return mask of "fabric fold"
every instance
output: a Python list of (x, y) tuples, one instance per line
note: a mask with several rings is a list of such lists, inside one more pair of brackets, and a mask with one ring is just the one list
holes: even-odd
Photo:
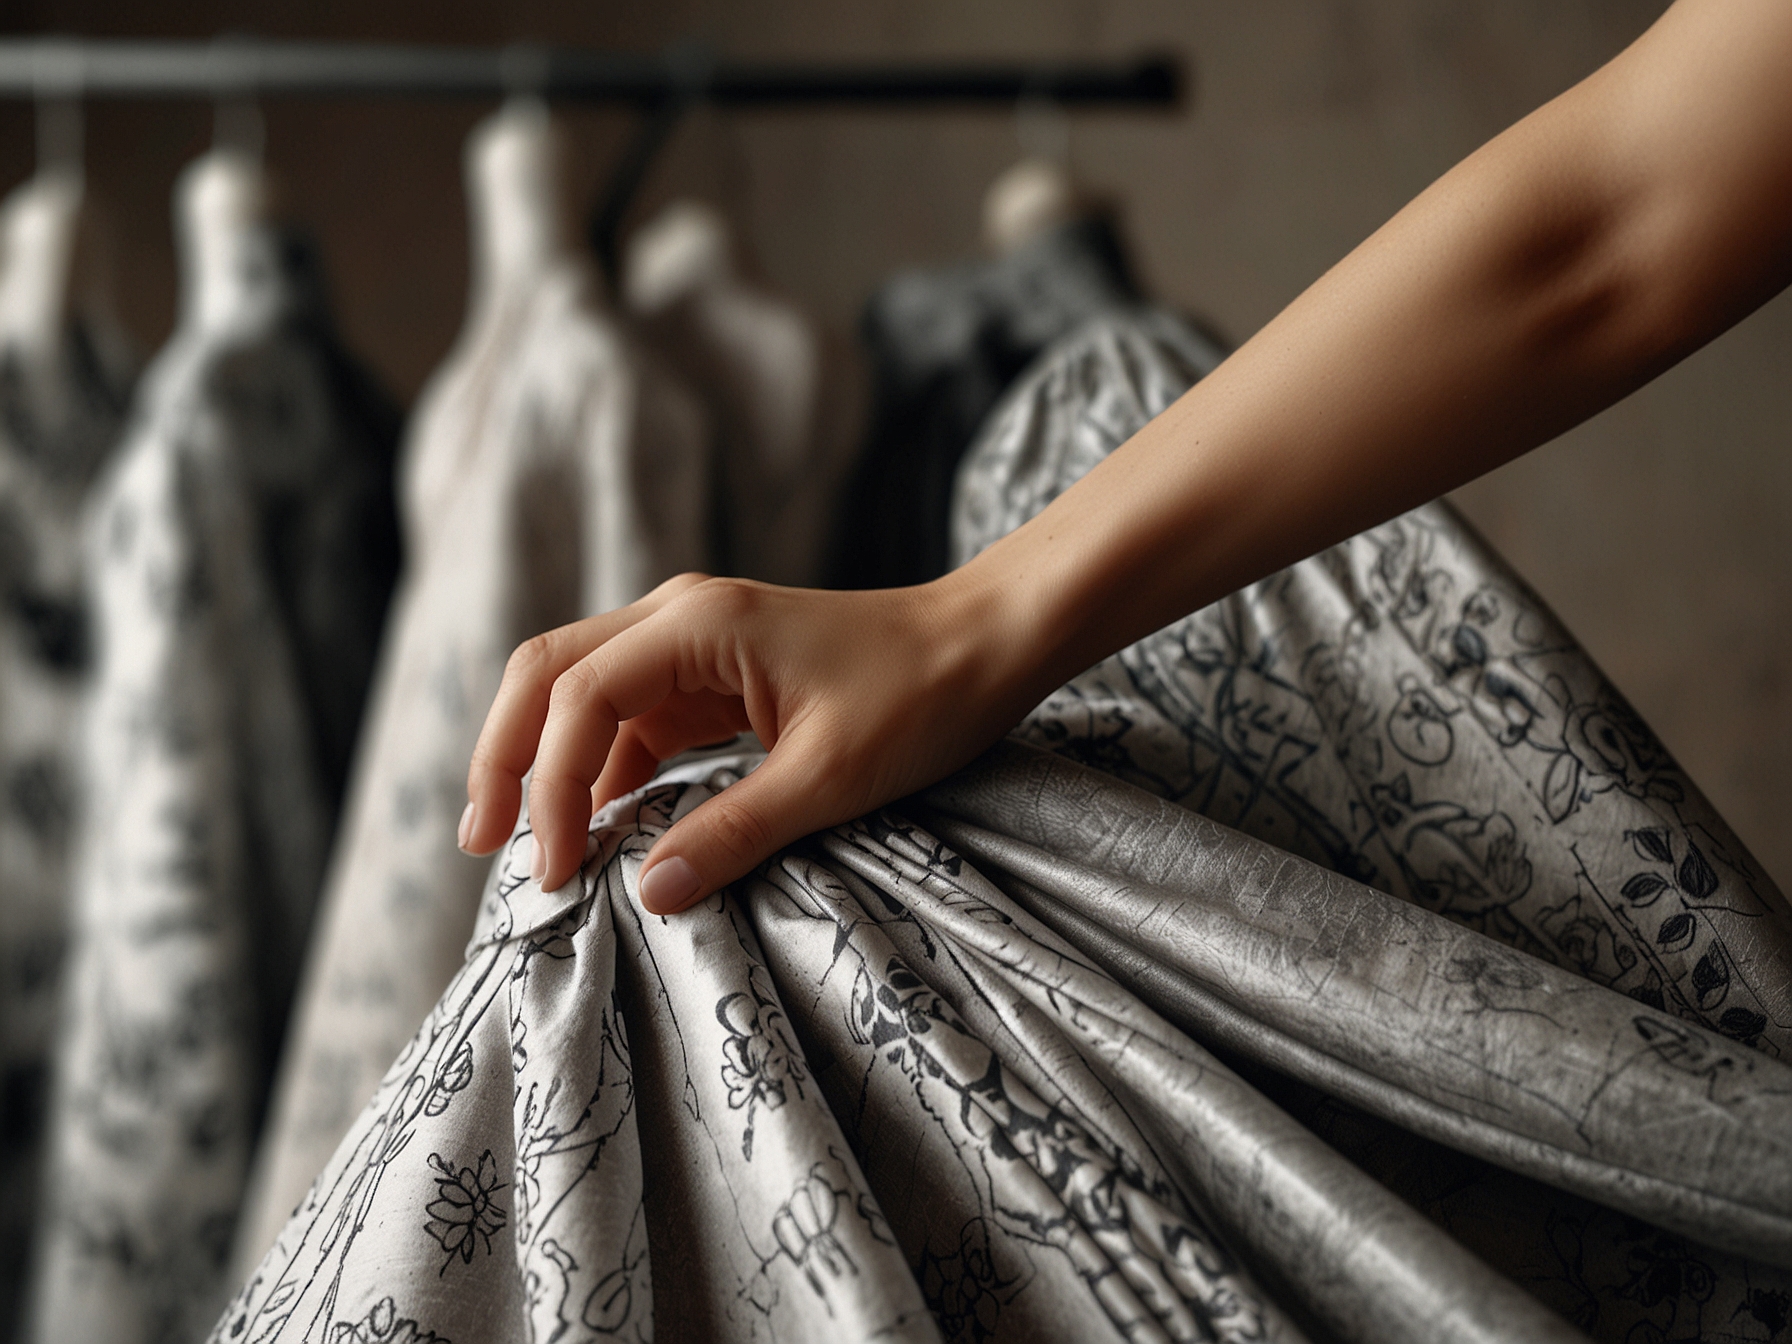
[(979, 766), (928, 792), (930, 822), (942, 837), (989, 873), (1020, 880), (1027, 908), (1192, 1031), (1428, 1136), (1711, 1244), (1792, 1268), (1792, 1069), (1691, 1023), (1676, 1020), (1424, 911), (1043, 752), (1008, 743)]

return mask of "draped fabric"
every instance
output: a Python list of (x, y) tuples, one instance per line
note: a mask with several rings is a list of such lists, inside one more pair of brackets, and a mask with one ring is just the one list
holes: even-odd
[[(1781, 894), (1629, 706), (1541, 602), (1446, 505), (1433, 504), (1359, 536), (1171, 625), (1090, 669), (1049, 698), (1022, 727), (1019, 736), (1176, 801), (1262, 840), (1434, 910), (1520, 950), (1781, 1058), (1792, 1052), (1792, 912)], [(1204, 348), (1170, 317), (1148, 314), (1095, 321), (1018, 386), (964, 465), (954, 543), (960, 563), (1031, 516), (1172, 399), (1198, 373)]]
[(393, 422), (332, 336), (306, 251), (260, 217), (260, 169), (235, 155), (217, 151), (189, 168), (176, 195), (187, 289), (178, 331), (146, 373), (126, 436), (95, 488), (85, 543), (95, 656), (83, 752), (84, 806), (76, 840), (70, 962), (50, 1119), (51, 1163), (34, 1279), (31, 1337), (41, 1340), (168, 1341), (196, 1336), (229, 1290), (224, 1261), (274, 1049), (278, 1044), (321, 874), (330, 821), (326, 744), (351, 732), (353, 650), (369, 645), (383, 599), (378, 572), (362, 569), (368, 538), (344, 535), (344, 518), (365, 533), (380, 516), (379, 447)]
[(468, 761), (511, 650), (532, 634), (633, 600), (666, 577), (707, 563), (707, 446), (700, 411), (600, 310), (586, 264), (552, 227), (558, 206), (552, 129), (539, 106), (511, 105), (475, 133), (468, 164), (476, 238), (474, 300), (461, 342), (423, 394), (404, 451), (400, 478), (408, 563), (386, 638), (365, 736), (236, 1246), (242, 1271), (255, 1263), (462, 961), (486, 868), (454, 847)]
[[(214, 1331), (214, 1340), (834, 1339), (1567, 1340), (1773, 1340), (1792, 1294), (1792, 1067), (1781, 1061), (1788, 919), (1783, 898), (1542, 604), (1444, 508), (1433, 505), (1360, 536), (1141, 641), (1047, 699), (1011, 741), (923, 795), (796, 845), (734, 888), (669, 919), (644, 915), (635, 896), (638, 868), (655, 835), (756, 762), (752, 755), (689, 762), (595, 816), (580, 877), (553, 893), (528, 881), (526, 826), (494, 866), (467, 961)], [(1169, 402), (1197, 369), (1201, 343), (1161, 314), (1104, 318), (1058, 347), (1009, 395), (964, 466), (958, 536), (964, 552), (1027, 516)]]
[(132, 363), (99, 315), (86, 310), (74, 273), (84, 220), (83, 189), (75, 174), (51, 170), (18, 188), (0, 205), (0, 510), (0, 1134), (0, 1337), (10, 1338), (17, 1317), (37, 1199), (43, 1123), (65, 936), (72, 836), (78, 804), (79, 713), (91, 646), (82, 585), (81, 515), (96, 471), (120, 432)]

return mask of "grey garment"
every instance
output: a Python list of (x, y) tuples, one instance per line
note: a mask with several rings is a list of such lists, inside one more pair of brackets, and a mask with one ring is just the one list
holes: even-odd
[[(838, 829), (790, 852), (741, 889), (673, 919), (646, 918), (634, 900), (634, 875), (653, 836), (732, 777), (712, 762), (699, 780), (657, 785), (599, 815), (582, 879), (550, 893), (527, 881), (527, 834), (499, 861), (470, 959), (213, 1335), (213, 1339), (380, 1339), (553, 1340), (558, 1330), (655, 1339), (1304, 1339), (1245, 1262), (1296, 1282), (1291, 1305), (1366, 1340), (1580, 1339), (1356, 1170), (1049, 931), (926, 831), (890, 813)], [(1293, 1223), (1256, 1214), (1260, 1200), (1290, 1207)], [(1102, 781), (1125, 804), (1137, 790)]]
[(722, 216), (696, 201), (676, 201), (630, 240), (621, 288), (637, 330), (702, 400), (715, 434), (713, 563), (717, 572), (789, 586), (820, 584), (841, 489), (862, 431), (864, 376), (858, 351), (827, 333), (801, 306), (738, 268)]
[[(1792, 1047), (1792, 908), (1697, 789), (1549, 610), (1445, 504), (1428, 505), (1251, 586), (1120, 651), (1051, 695), (1021, 728), (1021, 736), (1328, 867), (1439, 912), (1538, 958), (1782, 1058)], [(1061, 345), (1016, 389), (964, 464), (954, 547), (960, 562), (1023, 522), (1169, 403), (1199, 371), (1200, 341), (1167, 316), (1102, 319)]]
[[(654, 836), (750, 763), (705, 762), (612, 807), (596, 820), (582, 879), (550, 894), (526, 880), (526, 832), (496, 866), (469, 961), (214, 1334), (215, 1339), (384, 1338), (399, 1326), (438, 1340), (554, 1338), (557, 1329), (656, 1338), (1297, 1339), (1391, 1341), (1576, 1339), (1582, 1337), (1328, 1146), (1117, 981), (1080, 944), (1078, 919), (1150, 948), (1144, 980), (1168, 1010), (1206, 1032), (1205, 1003), (1229, 993), (1248, 1029), (1209, 1037), (1227, 1048), (1294, 1039), (1390, 1091), (1502, 1136), (1499, 1152), (1559, 1145), (1635, 1211), (1686, 1222), (1745, 1210), (1789, 1264), (1792, 1069), (1075, 764), (1014, 743), (916, 801), (799, 845), (735, 891), (674, 919), (644, 917), (634, 899), (635, 873)], [(1661, 1292), (1645, 1302), (1610, 1294), (1601, 1339), (1663, 1316)], [(1554, 1087), (1558, 1059), (1588, 1135), (1579, 1141), (1532, 1094)], [(1426, 1011), (1426, 1034), (1381, 1028), (1374, 1006), (1410, 999)], [(1770, 1295), (1792, 1275), (1754, 1264), (1748, 1286)]]
[[(146, 374), (129, 432), (95, 491), (86, 539), (96, 658), (84, 750), (85, 815), (78, 834), (70, 965), (50, 1123), (54, 1139), (33, 1292), (32, 1339), (155, 1341), (195, 1338), (228, 1293), (225, 1261), (274, 1052), (282, 1034), (322, 873), (332, 812), (327, 745), (347, 728), (355, 661), (373, 637), (382, 580), (357, 566), (371, 543), (347, 534), (347, 519), (371, 530), (380, 514), (380, 444), (391, 427), (319, 318), (309, 278), (281, 233), (257, 224), (238, 237), (227, 308), (202, 320), (192, 312)], [(340, 663), (318, 656), (341, 641)]]
[[(1792, 927), (1784, 899), (1663, 748), (1540, 601), (1445, 505), (1432, 505), (1366, 533), (1189, 617), (1101, 663), (1049, 698), (1021, 729), (1021, 736), (1423, 906), (1658, 1011), (1635, 1018), (1684, 1069), (1720, 1079), (1754, 1061), (1679, 1043), (1677, 1017), (1782, 1058), (1792, 1021)], [(1258, 1031), (1248, 1057), (1279, 1069), (1278, 1096), (1427, 1212), (1604, 1339), (1659, 1328), (1663, 1338), (1770, 1338), (1785, 1322), (1784, 1284), (1762, 1269), (1615, 1215), (1540, 1180), (1628, 1209), (1622, 1191), (1591, 1183), (1562, 1139), (1496, 1153), (1491, 1135), (1349, 1077), (1349, 1070)], [(1013, 392), (962, 469), (954, 546), (960, 561), (1028, 518), (1163, 408), (1198, 371), (1202, 344), (1165, 317), (1098, 321), (1066, 342)], [(1706, 1241), (1760, 1254), (1752, 1214), (1722, 1209), (1696, 1179), (1678, 1200), (1707, 1208), (1705, 1222), (1687, 1221), (1664, 1205), (1640, 1214)], [(1219, 1033), (1227, 1008), (1214, 1000), (1199, 1031)], [(1399, 1124), (1456, 1146), (1454, 1153), (1414, 1140)], [(1155, 981), (1123, 977), (1160, 1007)], [(1553, 1106), (1565, 1095), (1554, 1085), (1540, 1093)]]
[[(1278, 721), (1247, 712), (1215, 734), (1208, 716), (1243, 699), (1170, 695), (1208, 663), (1183, 622), (1047, 700), (1021, 732), (1066, 749), (1108, 741), (1106, 765), (1155, 785), (1154, 793), (1016, 740), (907, 803), (799, 844), (733, 890), (670, 920), (645, 916), (632, 896), (651, 839), (753, 762), (686, 765), (596, 817), (581, 878), (550, 894), (526, 880), (526, 830), (496, 864), (466, 965), (217, 1329), (215, 1340), (343, 1339), (758, 1338), (1525, 1340), (1771, 1339), (1792, 1292), (1792, 1075), (1763, 1027), (1739, 1043), (1695, 1019), (1713, 1006), (1616, 992), (1562, 951), (1557, 966), (1499, 919), (1471, 928), (1423, 885), (1393, 893), (1360, 883), (1331, 849), (1324, 865), (1190, 811), (1169, 794), (1226, 764), (1218, 799), (1259, 830), (1324, 811), (1287, 801), (1289, 766), (1340, 753), (1315, 710), (1307, 751), (1249, 753)], [(1178, 393), (1195, 367), (1173, 322), (1150, 317), (1102, 323), (1061, 348), (1010, 396), (969, 464), (963, 493), (1010, 517), (1037, 507)], [(1424, 592), (1525, 598), (1523, 630), (1555, 631), (1545, 612), (1441, 510), (1394, 522), (1230, 600), (1317, 612), (1308, 639), (1258, 649), (1256, 667), (1350, 633), (1357, 704), (1401, 674), (1418, 594), (1372, 622), (1364, 602), (1323, 623), (1341, 556), (1386, 554), (1407, 528), (1428, 527)], [(1660, 815), (1595, 851), (1606, 808), (1665, 805), (1661, 788), (1587, 790), (1573, 843), (1547, 843), (1571, 814), (1524, 810), (1507, 860), (1541, 876), (1581, 849), (1622, 871), (1663, 846), (1678, 858), (1653, 899), (1695, 902), (1705, 881), (1681, 854), (1688, 834), (1748, 877), (1747, 858), (1682, 780), (1672, 830)], [(1767, 997), (1789, 979), (1773, 907), (1726, 929), (1725, 957), (1753, 967)], [(1456, 676), (1446, 656), (1387, 691), (1396, 707)], [(1486, 766), (1452, 778), (1466, 809), (1508, 778)], [(1558, 631), (1543, 646), (1556, 679), (1591, 666)], [(1480, 720), (1462, 712), (1452, 761), (1469, 764)], [(1381, 712), (1370, 723), (1412, 745), (1404, 719)], [(1387, 809), (1357, 824), (1393, 828)]]
[(868, 303), (860, 328), (872, 370), (871, 419), (836, 532), (833, 583), (845, 587), (895, 586), (929, 580), (947, 570), (954, 472), (1002, 394), (1051, 344), (1101, 313), (1133, 309), (1139, 300), (1112, 222), (1094, 216), (1064, 224), (1035, 237), (1000, 259), (900, 274), (886, 283)]
[(23, 1288), (38, 1195), (38, 1176), (66, 932), (71, 845), (78, 805), (80, 709), (90, 657), (86, 606), (82, 592), (81, 515), (94, 472), (118, 436), (131, 377), (128, 362), (111, 356), (86, 323), (77, 319), (54, 341), (48, 358), (12, 348), (0, 353), (0, 1135), (0, 1338), (11, 1338)]

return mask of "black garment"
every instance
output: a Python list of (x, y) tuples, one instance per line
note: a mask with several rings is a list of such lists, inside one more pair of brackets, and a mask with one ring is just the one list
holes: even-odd
[(209, 399), (241, 452), (273, 595), (291, 642), (293, 661), (314, 737), (314, 757), (332, 810), (340, 805), (400, 556), (394, 465), (402, 419), (397, 407), (344, 346), (333, 325), (318, 257), (307, 238), (285, 229), (275, 231), (266, 255), (279, 276), (270, 277), (278, 313), (256, 339), (224, 353), (208, 373)]
[(829, 578), (835, 586), (861, 588), (909, 584), (935, 578), (948, 568), (948, 516), (958, 461), (1007, 387), (1047, 346), (1098, 313), (1135, 306), (1140, 298), (1111, 220), (1093, 216), (1061, 225), (998, 259), (899, 274), (876, 291), (860, 326), (873, 370), (870, 430), (841, 515)]

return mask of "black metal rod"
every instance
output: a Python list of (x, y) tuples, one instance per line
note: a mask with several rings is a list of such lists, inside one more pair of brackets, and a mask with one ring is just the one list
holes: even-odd
[(1181, 96), (1181, 71), (1176, 61), (1158, 56), (1125, 63), (799, 65), (779, 63), (702, 63), (674, 51), (663, 56), (620, 54), (556, 47), (467, 48), (237, 39), (190, 41), (17, 38), (0, 40), (0, 98), (443, 97), (488, 98), (523, 92), (566, 101), (654, 104), (673, 98), (732, 106), (999, 104), (1034, 99), (1067, 105), (1170, 105)]

